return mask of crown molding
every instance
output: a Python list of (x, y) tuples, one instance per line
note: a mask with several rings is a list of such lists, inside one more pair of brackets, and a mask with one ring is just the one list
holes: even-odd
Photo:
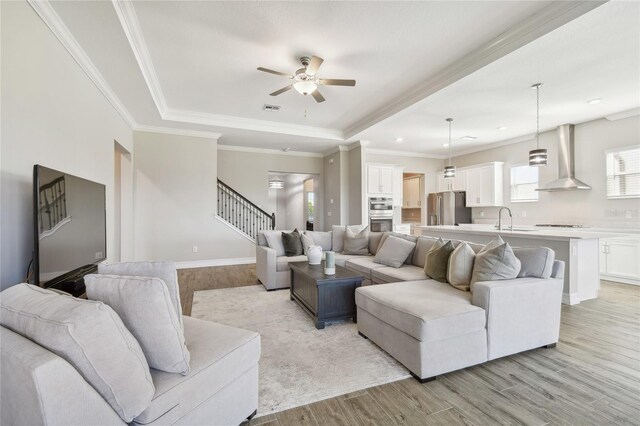
[(367, 154), (382, 155), (398, 156), (407, 157), (413, 157), (433, 159), (443, 159), (448, 158), (447, 156), (434, 154), (420, 153), (416, 152), (393, 150), (379, 149), (371, 148), (367, 148), (366, 151)]
[(605, 118), (610, 121), (615, 121), (640, 115), (640, 107), (636, 108), (635, 108), (617, 113), (611, 114), (604, 117)]
[(48, 1), (27, 0), (29, 4), (32, 8), (52, 32), (80, 67), (105, 97), (132, 130), (137, 126), (136, 121), (109, 85), (56, 12)]
[(284, 151), (275, 149), (259, 148), (239, 146), (227, 145), (218, 145), (218, 150), (225, 151), (245, 152), (254, 153), (273, 155), (295, 156), (298, 157), (307, 157), (322, 158), (324, 155), (320, 153), (307, 152), (299, 151)]
[(122, 27), (130, 45), (157, 109), (162, 117), (168, 107), (163, 93), (144, 38), (132, 1), (111, 0)]
[(350, 139), (367, 129), (450, 85), (483, 67), (510, 53), (601, 5), (608, 1), (584, 1), (555, 2), (536, 14), (515, 25), (497, 37), (482, 45), (470, 53), (455, 61), (430, 78), (406, 92), (394, 101), (359, 120), (344, 130), (345, 139)]
[(194, 137), (204, 138), (218, 140), (222, 136), (221, 133), (210, 132), (185, 129), (169, 128), (153, 126), (139, 125), (132, 130), (139, 132), (157, 133), (164, 134), (176, 135)]
[[(515, 144), (528, 141), (535, 141), (535, 134), (529, 134), (501, 141), (459, 151), (452, 154), (452, 158), (474, 153), (484, 151), (491, 149)], [(550, 131), (555, 129), (550, 129), (545, 131)], [(445, 156), (444, 159), (449, 158)], [(523, 154), (526, 155), (526, 153)]]

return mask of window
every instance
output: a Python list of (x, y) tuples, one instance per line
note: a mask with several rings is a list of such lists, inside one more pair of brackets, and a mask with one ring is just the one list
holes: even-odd
[(538, 188), (539, 178), (539, 168), (535, 167), (531, 167), (527, 164), (520, 165), (515, 165), (511, 167), (511, 176), (510, 180), (511, 184), (510, 196), (511, 202), (530, 202), (538, 200), (538, 193), (535, 188)]
[(629, 147), (608, 151), (606, 155), (607, 193), (607, 198), (623, 198), (640, 197), (640, 147)]

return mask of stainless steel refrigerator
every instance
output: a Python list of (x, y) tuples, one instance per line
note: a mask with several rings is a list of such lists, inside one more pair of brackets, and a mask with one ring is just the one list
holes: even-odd
[(449, 192), (429, 193), (427, 200), (427, 219), (428, 225), (454, 225), (464, 223), (472, 223), (472, 209), (466, 206), (466, 193), (463, 191), (447, 191)]

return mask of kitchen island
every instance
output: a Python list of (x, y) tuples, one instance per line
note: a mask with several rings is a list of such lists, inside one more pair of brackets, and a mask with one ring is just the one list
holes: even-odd
[(513, 232), (506, 227), (500, 230), (491, 225), (466, 224), (458, 226), (416, 226), (415, 229), (419, 229), (422, 235), (486, 244), (498, 235), (502, 237), (504, 241), (515, 247), (527, 247), (541, 246), (551, 248), (555, 253), (556, 259), (565, 261), (565, 269), (563, 299), (563, 304), (577, 304), (584, 300), (592, 299), (597, 297), (600, 283), (599, 258), (599, 239), (620, 235), (613, 233), (591, 231), (587, 228), (568, 229), (546, 228), (541, 228), (529, 226), (514, 226)]

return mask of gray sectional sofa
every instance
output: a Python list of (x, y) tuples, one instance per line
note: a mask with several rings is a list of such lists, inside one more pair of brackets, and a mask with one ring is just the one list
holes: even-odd
[[(372, 341), (407, 367), (418, 380), (426, 381), (445, 373), (534, 348), (554, 346), (559, 337), (560, 315), (564, 270), (564, 262), (555, 260), (553, 251), (546, 248), (531, 248), (513, 249), (521, 264), (520, 272), (515, 279), (475, 282), (472, 292), (459, 290), (448, 284), (429, 279), (424, 272), (426, 254), (437, 239), (432, 237), (401, 237), (416, 242), (416, 247), (405, 263), (399, 269), (375, 263), (373, 254), (362, 256), (336, 254), (336, 263), (364, 276), (363, 286), (356, 290), (357, 324), (359, 333)], [(279, 256), (269, 247), (264, 236), (258, 238), (257, 251), (257, 263), (258, 277), (267, 289), (289, 287), (290, 273), (286, 262), (306, 260), (306, 256), (289, 257)], [(484, 245), (469, 243), (474, 252), (478, 253)], [(380, 236), (370, 233), (370, 240), (379, 240)], [(375, 253), (377, 249), (370, 244), (370, 252)], [(455, 247), (462, 242), (453, 240)]]

